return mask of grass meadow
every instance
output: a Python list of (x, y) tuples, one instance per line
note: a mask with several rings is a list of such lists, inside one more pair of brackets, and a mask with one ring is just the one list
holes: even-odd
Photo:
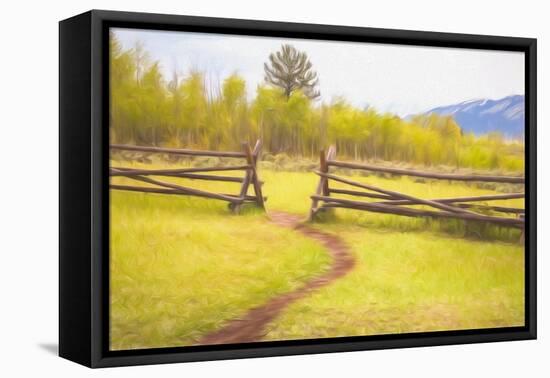
[(190, 345), (203, 335), (220, 327), (228, 320), (242, 315), (247, 309), (260, 305), (275, 295), (293, 290), (328, 266), (331, 260), (320, 245), (287, 229), (274, 227), (266, 222), (265, 215), (255, 211), (249, 211), (241, 216), (229, 216), (224, 203), (186, 197), (114, 192), (111, 196), (111, 348), (115, 350), (124, 349), (164, 347), (178, 345)]
[[(111, 191), (111, 346), (113, 350), (191, 345), (202, 337), (277, 295), (294, 290), (313, 277), (324, 273), (330, 265), (330, 257), (322, 245), (294, 231), (271, 224), (264, 213), (249, 205), (238, 215), (231, 214), (224, 202), (191, 197)], [(451, 221), (437, 221), (338, 209), (327, 214), (312, 226), (340, 236), (349, 246), (356, 260), (355, 269), (339, 280), (292, 304), (269, 325), (265, 340), (295, 339), (514, 326), (522, 326), (524, 321), (524, 250), (516, 230)], [(267, 208), (307, 216), (312, 195), (317, 185), (318, 177), (309, 171), (291, 171), (260, 164), (260, 172)], [(468, 196), (502, 192), (503, 187), (487, 187), (444, 181), (435, 182), (371, 175), (353, 176), (355, 180), (425, 198)], [(238, 193), (240, 184), (186, 180), (192, 187), (227, 193)], [(146, 164), (112, 161), (112, 165), (157, 168), (175, 166), (161, 160)], [(524, 200), (491, 201), (491, 204), (521, 207)], [(113, 178), (114, 183), (131, 183), (126, 178)]]

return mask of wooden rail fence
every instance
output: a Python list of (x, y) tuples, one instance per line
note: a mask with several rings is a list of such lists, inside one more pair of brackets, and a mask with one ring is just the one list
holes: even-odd
[[(263, 209), (265, 198), (262, 193), (262, 183), (259, 179), (257, 168), (257, 163), (261, 150), (261, 140), (257, 140), (253, 150), (247, 142), (242, 142), (242, 152), (207, 151), (140, 146), (111, 144), (110, 150), (144, 152), (142, 153), (210, 157), (232, 158), (242, 161), (238, 164), (227, 166), (195, 167), (172, 169), (149, 169), (118, 167), (110, 167), (110, 177), (122, 177), (149, 184), (151, 186), (122, 185), (110, 183), (110, 189), (139, 192), (195, 196), (225, 201), (229, 202), (229, 208), (237, 214), (244, 203), (254, 203)], [(195, 180), (220, 181), (241, 183), (239, 193), (231, 194), (210, 192), (160, 180), (152, 177), (174, 177)], [(227, 172), (230, 171), (244, 171), (244, 177), (204, 174), (212, 172)], [(254, 195), (248, 195), (249, 185), (253, 185)]]
[[(521, 208), (515, 208), (503, 206), (491, 206), (483, 204), (474, 204), (477, 202), (508, 199), (525, 198), (525, 192), (451, 198), (423, 199), (403, 193), (388, 190), (340, 176), (330, 172), (330, 167), (335, 167), (425, 178), (432, 179), (477, 182), (490, 182), (516, 184), (525, 184), (525, 177), (452, 174), (427, 172), (340, 161), (335, 160), (336, 149), (331, 145), (326, 154), (322, 150), (320, 156), (320, 169), (316, 173), (320, 177), (316, 193), (311, 196), (312, 202), (310, 213), (310, 220), (314, 220), (315, 216), (320, 210), (334, 208), (343, 208), (416, 217), (451, 218), (462, 219), (468, 221), (481, 221), (524, 230), (525, 220), (525, 210)], [(350, 189), (334, 188), (328, 184), (332, 181), (350, 186)], [(489, 210), (496, 213), (511, 214), (516, 217), (489, 215), (478, 212)], [(424, 209), (406, 207), (410, 205), (424, 205), (430, 208)], [(378, 200), (369, 202), (352, 197), (372, 198)], [(335, 197), (336, 194), (351, 196), (352, 198)]]

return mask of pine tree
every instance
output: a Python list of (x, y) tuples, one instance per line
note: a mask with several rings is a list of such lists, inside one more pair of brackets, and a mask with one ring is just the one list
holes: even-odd
[(265, 80), (266, 82), (282, 89), (287, 99), (297, 90), (302, 91), (309, 99), (314, 99), (320, 96), (320, 92), (316, 88), (319, 83), (318, 76), (316, 72), (312, 70), (312, 63), (310, 62), (306, 53), (297, 50), (291, 45), (282, 45), (281, 50), (270, 54), (269, 59), (269, 64), (264, 62)]

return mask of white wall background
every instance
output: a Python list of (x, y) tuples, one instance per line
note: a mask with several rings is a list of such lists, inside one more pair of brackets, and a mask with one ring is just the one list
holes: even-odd
[(57, 331), (58, 131), (58, 21), (93, 8), (105, 9), (303, 22), (406, 29), (536, 37), (539, 41), (538, 79), (539, 193), (544, 195), (549, 186), (549, 179), (545, 172), (545, 163), (550, 162), (550, 151), (545, 148), (550, 141), (548, 102), (550, 51), (550, 31), (545, 1), (477, 1), (405, 0), (359, 1), (355, 0), (319, 1), (274, 0), (270, 1), (220, 0), (183, 1), (179, 0), (107, 0), (61, 2), (29, 1), (4, 1), (1, 7), (0, 38), (0, 165), (3, 171), (0, 188), (0, 254), (0, 375), (6, 377), (33, 376), (82, 377), (86, 376), (125, 377), (287, 377), (302, 376), (331, 377), (364, 376), (461, 377), (541, 377), (550, 375), (550, 327), (547, 322), (549, 278), (547, 251), (550, 246), (544, 235), (548, 229), (546, 220), (541, 214), (550, 212), (549, 199), (539, 198), (539, 341), (530, 341), (347, 353), (109, 369), (92, 371), (56, 357)]

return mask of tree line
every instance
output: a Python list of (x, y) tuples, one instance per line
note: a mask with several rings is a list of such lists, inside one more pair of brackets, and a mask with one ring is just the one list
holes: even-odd
[(195, 69), (183, 75), (174, 73), (171, 78), (163, 77), (159, 62), (152, 60), (140, 43), (129, 49), (123, 49), (115, 34), (110, 35), (110, 135), (112, 143), (164, 146), (220, 150), (239, 150), (241, 141), (262, 138), (267, 153), (316, 158), (320, 150), (331, 144), (336, 145), (339, 157), (360, 160), (376, 159), (425, 165), (444, 165), (482, 169), (497, 169), (511, 171), (523, 171), (524, 147), (522, 141), (509, 142), (499, 133), (477, 136), (464, 133), (451, 116), (419, 115), (407, 120), (392, 114), (377, 112), (374, 108), (359, 109), (340, 97), (329, 103), (316, 100), (319, 94), (315, 87), (318, 81), (309, 61), (293, 51), (287, 51), (288, 59), (300, 69), (303, 88), (286, 84), (276, 86), (283, 78), (272, 64), (285, 60), (285, 45), (279, 54), (269, 56), (270, 66), (265, 65), (266, 83), (258, 86), (252, 99), (246, 94), (246, 81), (236, 73), (227, 77), (217, 86), (207, 82), (205, 73)]

